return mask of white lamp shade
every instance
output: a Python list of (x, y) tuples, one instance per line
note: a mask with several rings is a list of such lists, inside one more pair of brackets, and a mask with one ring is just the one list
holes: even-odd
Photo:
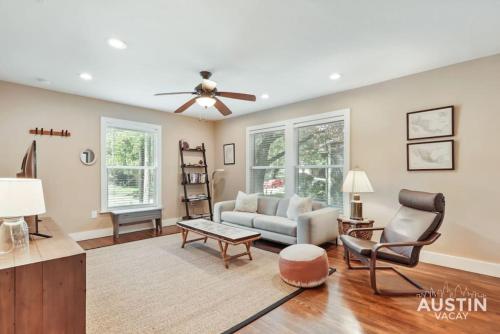
[(4, 218), (28, 216), (46, 213), (42, 184), (41, 180), (37, 179), (23, 178), (0, 178), (0, 217)]
[(365, 172), (360, 170), (352, 170), (349, 171), (345, 180), (343, 184), (343, 192), (359, 193), (366, 192), (372, 192), (374, 191), (370, 182)]

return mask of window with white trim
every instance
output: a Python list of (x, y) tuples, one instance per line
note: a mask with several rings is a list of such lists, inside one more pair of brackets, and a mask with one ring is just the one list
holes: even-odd
[(296, 127), (296, 148), (297, 156), (296, 175), (295, 179), (296, 185), (296, 192), (299, 196), (308, 197), (312, 197), (316, 200), (324, 202), (330, 206), (343, 208), (343, 195), (342, 190), (344, 163), (344, 120), (333, 120), (316, 124)]
[(109, 118), (101, 118), (101, 208), (104, 212), (113, 210), (136, 209), (160, 206), (161, 200), (161, 146), (161, 126), (147, 123), (143, 123)]
[(247, 192), (260, 193), (267, 195), (289, 197), (296, 193), (300, 196), (307, 196), (347, 212), (347, 195), (341, 192), (345, 172), (349, 169), (349, 143), (349, 110), (340, 110), (276, 123), (260, 125), (247, 128)]
[(269, 129), (268, 130), (252, 133), (250, 137), (252, 154), (251, 157), (250, 185), (252, 193), (262, 193), (266, 195), (281, 196), (285, 194), (285, 129)]

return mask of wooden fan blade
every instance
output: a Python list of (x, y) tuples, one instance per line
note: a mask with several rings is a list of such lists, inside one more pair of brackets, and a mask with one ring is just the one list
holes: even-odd
[(187, 94), (197, 94), (194, 92), (173, 92), (169, 93), (159, 93), (153, 95), (155, 96), (170, 95)]
[(189, 100), (184, 104), (176, 110), (175, 109), (175, 113), (181, 113), (187, 109), (191, 106), (196, 102), (197, 97), (196, 97)]
[(227, 116), (233, 113), (231, 111), (222, 101), (218, 100), (220, 99), (215, 98), (216, 102), (214, 105), (214, 106), (222, 115)]
[(256, 101), (256, 97), (255, 95), (239, 93), (229, 92), (216, 92), (216, 95), (219, 96), (228, 98), (244, 100), (249, 101)]

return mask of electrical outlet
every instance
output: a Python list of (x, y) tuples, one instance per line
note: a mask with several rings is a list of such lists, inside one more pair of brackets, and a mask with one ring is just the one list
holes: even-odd
[(97, 213), (98, 215), (97, 210), (92, 210), (91, 213), (91, 217), (92, 219), (96, 219), (97, 217)]

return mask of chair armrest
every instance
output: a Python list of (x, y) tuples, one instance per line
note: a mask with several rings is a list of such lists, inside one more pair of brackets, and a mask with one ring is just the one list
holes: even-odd
[(328, 207), (305, 213), (298, 216), (297, 221), (297, 243), (305, 243), (318, 245), (326, 242), (335, 240), (338, 235), (338, 230), (335, 223), (339, 213), (337, 209)]
[(219, 202), (214, 205), (214, 213), (213, 219), (214, 217), (214, 222), (219, 223), (221, 222), (221, 216), (222, 212), (227, 211), (233, 211), (235, 207), (235, 200), (231, 200), (229, 201), (225, 201)]
[(398, 242), (388, 243), (378, 243), (373, 246), (372, 249), (373, 252), (377, 252), (379, 249), (384, 248), (396, 247), (413, 246), (420, 247), (434, 243), (440, 236), (442, 234), (438, 233), (433, 233), (427, 240), (419, 241)]
[(368, 227), (364, 228), (353, 228), (348, 230), (346, 234), (350, 236), (351, 236), (352, 233), (359, 231), (371, 231), (380, 230), (384, 230), (384, 227)]

